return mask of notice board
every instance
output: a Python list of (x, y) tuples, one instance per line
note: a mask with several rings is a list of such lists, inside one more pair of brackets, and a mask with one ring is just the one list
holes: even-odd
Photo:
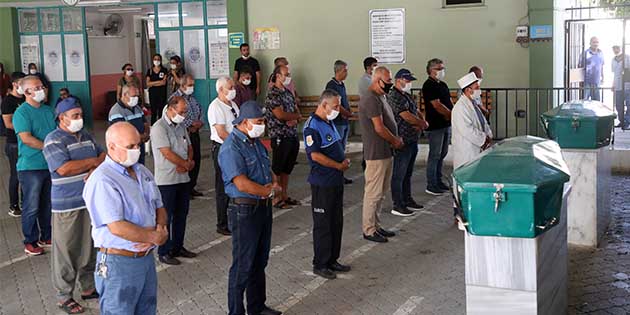
[(379, 63), (392, 64), (400, 64), (405, 63), (406, 56), (405, 33), (405, 8), (399, 8), (397, 9), (381, 9), (369, 11), (370, 45), (371, 56), (375, 57)]

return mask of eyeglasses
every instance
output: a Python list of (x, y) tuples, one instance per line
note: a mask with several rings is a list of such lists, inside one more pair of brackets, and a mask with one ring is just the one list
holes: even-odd
[(134, 71), (134, 69), (132, 68), (128, 68), (124, 70), (128, 71)]
[(43, 86), (36, 86), (31, 88), (30, 89), (34, 91), (44, 90), (46, 88)]

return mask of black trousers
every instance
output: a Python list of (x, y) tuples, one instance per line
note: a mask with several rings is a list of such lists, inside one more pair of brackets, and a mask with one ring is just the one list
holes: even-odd
[(313, 266), (316, 268), (326, 268), (335, 262), (340, 256), (343, 226), (343, 197), (344, 185), (327, 187), (321, 186), (311, 185), (312, 196), (313, 234), (314, 253)]
[(198, 131), (193, 133), (189, 133), (191, 144), (193, 148), (193, 158), (195, 165), (193, 169), (189, 171), (190, 183), (190, 190), (192, 191), (196, 186), (199, 174), (200, 168), (201, 157), (200, 136)]
[(217, 229), (228, 229), (228, 225), (227, 210), (229, 202), (229, 198), (225, 191), (224, 182), (223, 180), (218, 158), (221, 145), (220, 143), (213, 141), (212, 144), (212, 154), (213, 162), (215, 170), (215, 197), (216, 201), (217, 221)]
[(158, 247), (158, 254), (161, 256), (168, 254), (177, 255), (183, 247), (186, 227), (187, 217), (189, 210), (189, 183), (180, 183), (182, 184), (164, 185), (158, 186), (162, 197), (163, 204), (167, 211), (169, 232), (169, 238), (166, 243)]

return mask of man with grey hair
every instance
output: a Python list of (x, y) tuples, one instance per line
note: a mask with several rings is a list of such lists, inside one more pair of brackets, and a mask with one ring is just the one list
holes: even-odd
[(190, 180), (190, 199), (204, 195), (195, 189), (200, 169), (201, 155), (200, 138), (199, 131), (203, 126), (203, 122), (201, 119), (201, 114), (202, 110), (200, 104), (193, 95), (194, 91), (195, 81), (194, 77), (190, 74), (184, 74), (180, 79), (180, 88), (172, 94), (171, 97), (178, 96), (182, 97), (186, 102), (188, 108), (183, 125), (188, 131), (193, 149), (193, 159), (195, 163), (194, 168), (189, 172)]
[(590, 40), (590, 47), (582, 53), (579, 63), (579, 67), (584, 69), (584, 99), (589, 99), (600, 101), (601, 99), (601, 92), (600, 87), (604, 80), (603, 66), (605, 62), (604, 59), (604, 54), (602, 50), (598, 48), (599, 46), (599, 41), (597, 37), (592, 37)]
[[(111, 125), (117, 122), (125, 121), (131, 123), (136, 129), (141, 136), (141, 143), (146, 143), (149, 139), (149, 123), (145, 117), (144, 112), (139, 103), (139, 99), (140, 91), (138, 87), (134, 85), (124, 85), (121, 92), (121, 97), (114, 106), (110, 109), (108, 121), (110, 125)], [(145, 150), (144, 145), (140, 145), (140, 152), (139, 163), (144, 165), (145, 157)]]
[[(348, 71), (347, 63), (341, 60), (336, 60), (334, 64), (334, 77), (326, 84), (326, 89), (336, 91), (340, 96), (341, 100), (339, 114), (334, 120), (335, 126), (340, 135), (342, 147), (345, 151), (347, 144), (349, 133), (349, 123), (348, 119), (352, 117), (352, 112), (351, 112), (344, 81), (347, 77)], [(344, 183), (348, 184), (352, 183), (352, 180), (344, 178)]]
[(230, 235), (231, 233), (228, 227), (227, 211), (229, 199), (225, 192), (224, 181), (223, 181), (221, 168), (219, 164), (219, 151), (224, 141), (232, 131), (234, 127), (232, 121), (238, 117), (239, 112), (239, 108), (233, 100), (236, 95), (236, 91), (234, 87), (234, 82), (228, 77), (220, 77), (216, 83), (216, 90), (218, 95), (209, 106), (208, 111), (208, 122), (211, 129), (212, 155), (215, 171), (215, 187), (217, 219), (217, 233), (225, 235)]

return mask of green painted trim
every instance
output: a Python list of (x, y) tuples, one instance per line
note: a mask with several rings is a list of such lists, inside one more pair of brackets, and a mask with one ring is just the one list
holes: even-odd
[[(228, 29), (228, 33), (240, 32), (244, 32), (244, 39), (247, 44), (249, 36), (247, 21), (247, 0), (228, 0), (227, 3)], [(240, 50), (237, 48), (230, 48), (229, 51), (229, 63), (230, 65), (234, 64), (236, 60), (240, 57)]]

